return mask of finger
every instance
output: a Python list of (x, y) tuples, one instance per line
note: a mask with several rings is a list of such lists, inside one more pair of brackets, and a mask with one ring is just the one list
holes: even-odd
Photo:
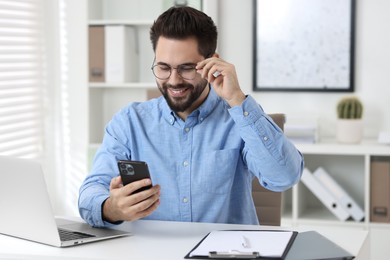
[(135, 214), (134, 216), (136, 220), (137, 219), (143, 218), (149, 215), (154, 211), (157, 209), (160, 204), (160, 201), (159, 196), (157, 197), (153, 197), (149, 199), (151, 200), (144, 201), (136, 205)]
[[(131, 221), (144, 217), (151, 214), (158, 206), (160, 203), (160, 194), (158, 193), (150, 197), (145, 200), (142, 200), (141, 202), (131, 205), (131, 204), (126, 206), (122, 208), (123, 210), (122, 215), (124, 220)], [(132, 195), (129, 197), (133, 197), (137, 195)]]
[(160, 196), (161, 195), (157, 193), (152, 196), (149, 197), (132, 206), (135, 210), (137, 212), (141, 212), (147, 209), (152, 206), (155, 202), (159, 200)]
[[(216, 64), (216, 58), (211, 58), (204, 60), (198, 63), (196, 67), (197, 71), (197, 72), (201, 74), (202, 78), (208, 79), (209, 70)], [(215, 72), (216, 68), (214, 71)]]
[(220, 76), (221, 74), (221, 72), (217, 70), (213, 73), (212, 74), (214, 78), (216, 78)]
[(158, 207), (160, 204), (160, 200), (157, 200), (154, 204), (145, 210), (141, 212), (140, 212), (139, 216), (140, 214), (139, 218), (143, 218), (149, 215), (155, 211)]
[(124, 191), (127, 194), (133, 194), (133, 193), (141, 188), (149, 186), (152, 184), (150, 179), (148, 178), (146, 179), (144, 179), (137, 181), (132, 182), (126, 185)]
[(221, 68), (216, 66), (215, 64), (209, 71), (208, 75), (207, 75), (208, 77), (208, 81), (212, 83), (218, 78), (218, 77), (223, 78), (222, 75), (223, 77), (222, 73), (223, 73)]
[(126, 199), (126, 204), (130, 206), (135, 205), (141, 202), (149, 199), (149, 198), (157, 195), (158, 197), (160, 194), (160, 186), (158, 185), (156, 185), (149, 189), (129, 195)]

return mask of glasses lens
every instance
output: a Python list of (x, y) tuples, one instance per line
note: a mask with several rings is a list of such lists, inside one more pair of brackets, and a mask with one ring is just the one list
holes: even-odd
[(170, 76), (171, 72), (171, 68), (168, 66), (159, 64), (152, 67), (153, 73), (155, 76), (156, 77), (160, 79), (168, 79)]
[(195, 78), (196, 76), (196, 70), (194, 66), (186, 65), (181, 65), (183, 66), (178, 66), (177, 70), (180, 76), (184, 79), (191, 80)]

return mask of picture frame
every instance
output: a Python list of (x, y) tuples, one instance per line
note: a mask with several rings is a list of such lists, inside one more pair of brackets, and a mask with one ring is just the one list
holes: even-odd
[(355, 10), (356, 0), (253, 0), (254, 19), (253, 34), (253, 91), (295, 91), (318, 92), (354, 92), (354, 66)]

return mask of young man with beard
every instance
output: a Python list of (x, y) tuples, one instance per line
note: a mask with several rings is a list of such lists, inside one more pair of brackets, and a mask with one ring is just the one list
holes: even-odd
[[(116, 114), (106, 127), (103, 142), (95, 157), (92, 170), (80, 188), (79, 207), (81, 216), (92, 226), (105, 226), (124, 221), (133, 221), (141, 218), (163, 220), (255, 224), (259, 223), (251, 195), (252, 180), (259, 181), (265, 187), (274, 191), (286, 190), (299, 181), (303, 167), (303, 159), (301, 154), (288, 140), (252, 97), (243, 93), (238, 82), (235, 67), (222, 59), (215, 53), (217, 42), (217, 29), (210, 17), (195, 9), (188, 7), (174, 7), (161, 14), (150, 29), (150, 36), (155, 54), (152, 69), (157, 85), (163, 96), (149, 101), (138, 103), (131, 103)], [(151, 180), (146, 179), (123, 186), (117, 167), (117, 160), (147, 161), (151, 175)], [(141, 192), (133, 192), (152, 183), (154, 187)]]

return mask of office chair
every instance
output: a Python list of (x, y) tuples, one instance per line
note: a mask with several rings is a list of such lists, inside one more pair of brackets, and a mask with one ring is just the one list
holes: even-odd
[[(274, 192), (266, 189), (260, 185), (259, 181), (256, 178), (252, 183), (252, 195), (258, 218), (261, 225), (265, 225), (280, 226), (281, 221), (282, 193), (280, 192)], [(268, 114), (277, 125), (284, 131), (285, 116), (284, 114)]]

